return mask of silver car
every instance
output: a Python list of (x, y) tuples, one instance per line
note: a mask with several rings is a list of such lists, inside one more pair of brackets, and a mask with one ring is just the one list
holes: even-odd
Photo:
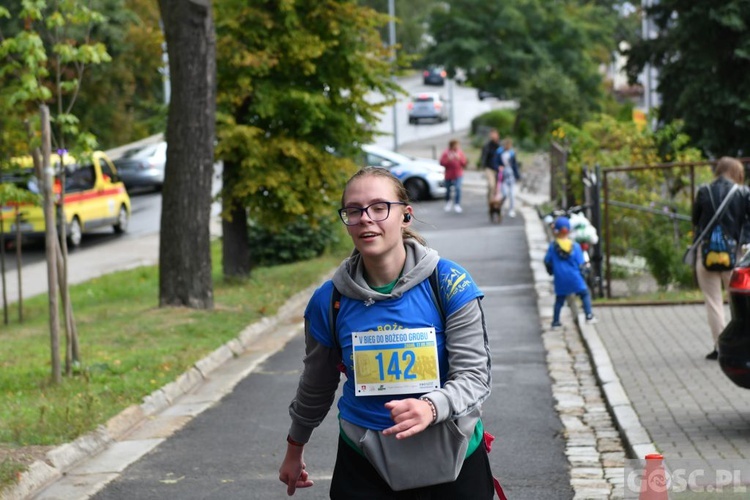
[(119, 158), (113, 161), (122, 180), (128, 190), (135, 188), (153, 188), (158, 191), (162, 188), (164, 181), (164, 173), (166, 161), (167, 142), (161, 141), (156, 143), (137, 147), (128, 150)]
[(409, 157), (389, 150), (372, 145), (366, 145), (362, 147), (365, 156), (365, 165), (388, 169), (394, 176), (400, 179), (408, 191), (409, 197), (412, 201), (427, 200), (433, 198), (444, 198), (446, 192), (444, 175), (446, 170), (436, 160)]
[(416, 94), (408, 104), (408, 115), (410, 124), (416, 124), (423, 120), (431, 120), (439, 123), (447, 120), (449, 115), (449, 107), (448, 102), (438, 93), (432, 92)]

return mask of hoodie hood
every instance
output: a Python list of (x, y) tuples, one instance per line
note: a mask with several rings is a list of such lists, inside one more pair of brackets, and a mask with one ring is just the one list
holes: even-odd
[(339, 267), (334, 274), (332, 280), (337, 289), (345, 296), (357, 300), (364, 300), (368, 305), (378, 301), (401, 297), (404, 293), (426, 279), (431, 275), (439, 261), (439, 256), (436, 250), (425, 247), (412, 238), (406, 238), (404, 242), (406, 253), (406, 259), (401, 276), (390, 294), (381, 294), (370, 288), (364, 277), (364, 263), (361, 255), (356, 249)]
[(557, 238), (555, 241), (555, 247), (558, 254), (563, 258), (567, 259), (570, 255), (572, 250), (573, 244), (572, 240), (568, 238)]

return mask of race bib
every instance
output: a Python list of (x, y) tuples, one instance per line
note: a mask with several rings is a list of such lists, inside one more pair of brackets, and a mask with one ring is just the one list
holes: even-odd
[(440, 387), (436, 334), (434, 328), (417, 328), (380, 332), (352, 332), (352, 341), (354, 368), (354, 378), (357, 396), (390, 395), (401, 394), (424, 393)]

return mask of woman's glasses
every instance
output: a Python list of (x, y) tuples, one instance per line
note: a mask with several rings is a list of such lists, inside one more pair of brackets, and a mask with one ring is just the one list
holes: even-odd
[(358, 224), (361, 220), (363, 214), (366, 213), (370, 219), (375, 222), (386, 220), (389, 217), (391, 205), (408, 205), (404, 202), (392, 202), (382, 201), (370, 204), (366, 207), (346, 207), (338, 210), (341, 219), (345, 225), (350, 226)]

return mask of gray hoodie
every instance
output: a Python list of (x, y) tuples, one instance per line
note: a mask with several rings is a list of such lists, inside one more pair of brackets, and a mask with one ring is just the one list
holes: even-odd
[[(482, 402), (489, 396), (491, 384), (491, 359), (485, 322), (480, 300), (472, 300), (446, 319), (446, 344), (449, 368), (444, 386), (425, 395), (434, 403), (437, 411), (437, 423), (447, 420), (466, 420), (456, 423), (466, 436), (470, 436), (480, 415)], [(289, 406), (292, 423), (289, 433), (293, 440), (304, 443), (308, 441), (312, 432), (324, 419), (333, 403), (340, 376), (337, 366), (340, 360), (340, 354), (337, 350), (318, 343), (309, 332), (309, 325), (306, 318), (305, 330), (306, 352), (303, 371), (295, 398)], [(342, 294), (350, 298), (375, 302), (399, 297), (406, 291), (429, 278), (440, 258), (435, 250), (427, 248), (410, 237), (404, 240), (406, 251), (406, 260), (401, 277), (390, 294), (382, 294), (370, 289), (364, 277), (364, 265), (360, 254), (356, 251), (338, 267), (332, 281)], [(347, 435), (356, 444), (366, 430), (350, 424), (341, 423)]]

